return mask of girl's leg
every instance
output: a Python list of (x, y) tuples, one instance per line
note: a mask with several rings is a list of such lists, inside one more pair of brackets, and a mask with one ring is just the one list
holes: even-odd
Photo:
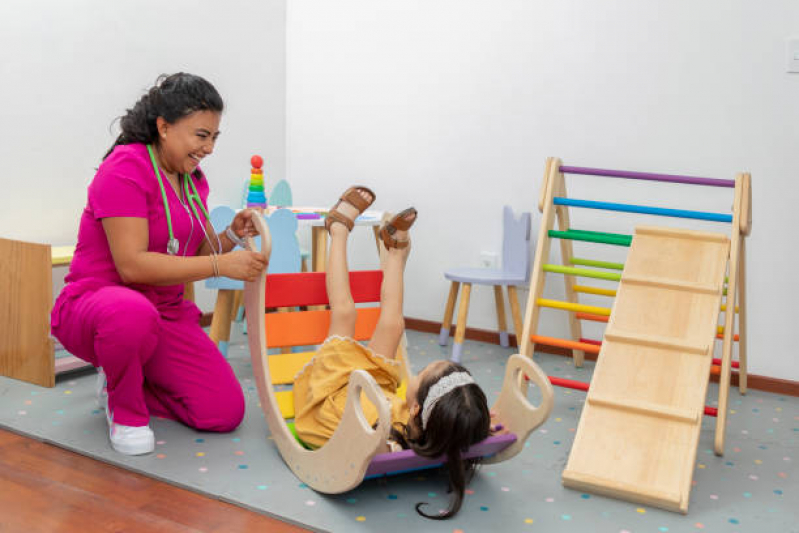
[[(350, 337), (354, 336), (357, 313), (350, 288), (349, 273), (347, 258), (347, 240), (350, 232), (346, 226), (339, 222), (333, 222), (329, 228), (331, 242), (328, 261), (328, 270), (326, 276), (326, 288), (331, 310), (331, 320), (327, 336), (336, 336)], [(346, 201), (342, 201), (335, 209), (342, 215), (354, 221), (359, 213), (358, 209)], [(359, 190), (359, 194), (367, 201), (374, 200), (366, 190)]]
[(343, 224), (335, 223), (330, 227), (330, 236), (331, 240), (326, 277), (326, 286), (328, 298), (331, 309), (331, 317), (328, 336), (354, 337), (354, 333), (357, 314), (354, 301), (350, 291), (349, 272), (347, 258), (347, 244), (349, 231)]
[[(368, 346), (374, 352), (388, 358), (394, 358), (400, 341), (404, 332), (403, 298), (404, 290), (404, 271), (410, 249), (410, 245), (402, 249), (391, 248), (386, 251), (384, 263), (384, 275), (381, 290), (381, 309), (380, 316), (371, 340)], [(402, 241), (407, 239), (407, 232), (398, 230), (394, 235), (397, 240)], [(416, 212), (405, 215), (405, 220), (412, 222), (416, 216)]]

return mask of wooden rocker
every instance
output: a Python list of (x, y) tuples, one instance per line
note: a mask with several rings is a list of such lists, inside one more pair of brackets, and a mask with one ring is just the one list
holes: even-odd
[[(348, 397), (341, 423), (326, 444), (314, 451), (304, 447), (292, 432), (293, 425), (285, 420), (294, 417), (292, 389), (276, 391), (276, 385), (291, 385), (296, 374), (313, 356), (315, 352), (268, 355), (267, 348), (318, 345), (326, 338), (331, 311), (319, 310), (266, 313), (266, 308), (322, 306), (328, 303), (323, 272), (260, 275), (257, 281), (245, 283), (244, 295), (252, 366), (262, 408), (272, 437), (285, 463), (300, 480), (315, 490), (325, 493), (341, 493), (357, 487), (364, 479), (400, 473), (440, 465), (443, 461), (420, 457), (410, 450), (377, 454), (390, 435), (391, 421), (388, 401), (371, 375), (362, 370), (354, 370), (350, 376)], [(482, 457), (484, 463), (494, 463), (509, 459), (521, 451), (530, 433), (547, 419), (553, 404), (552, 387), (541, 369), (530, 359), (517, 354), (508, 359), (502, 391), (492, 409), (496, 423), (502, 424), (507, 433), (493, 436), (473, 446), (463, 456), (469, 458)], [(350, 272), (353, 299), (357, 303), (380, 302), (381, 271)], [(355, 338), (362, 341), (370, 337), (380, 312), (380, 307), (359, 307)], [(378, 409), (379, 417), (374, 429), (368, 425), (359, 400), (362, 394)], [(261, 218), (255, 218), (256, 228), (262, 239), (262, 251), (268, 258), (272, 247), (269, 230)], [(541, 389), (541, 404), (535, 408), (526, 398), (527, 380), (521, 378), (523, 373)], [(397, 359), (401, 362), (404, 383), (410, 376), (405, 340), (398, 349)]]
[[(242, 281), (221, 276), (205, 279), (206, 289), (218, 290), (210, 331), (210, 336), (223, 355), (227, 356), (232, 322), (239, 320), (238, 316), (244, 285)], [(272, 229), (272, 249), (275, 253), (271, 258), (269, 271), (273, 273), (298, 272), (301, 270), (301, 252), (296, 235), (298, 224), (295, 216), (289, 209), (278, 209), (267, 216), (267, 223)], [(221, 233), (233, 220), (236, 213), (231, 207), (220, 206), (213, 209), (210, 214), (211, 222), (217, 233)]]

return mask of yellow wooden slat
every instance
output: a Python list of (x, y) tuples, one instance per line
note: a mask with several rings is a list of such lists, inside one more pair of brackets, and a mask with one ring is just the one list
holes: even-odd
[(312, 359), (316, 352), (312, 351), (308, 352), (271, 355), (268, 358), (270, 376), (274, 385), (283, 384), (289, 384), (293, 383), (294, 378), (299, 371)]
[(286, 419), (294, 418), (295, 413), (294, 410), (294, 401), (293, 390), (286, 391), (279, 391), (275, 392), (275, 397), (278, 403), (282, 416)]
[(574, 292), (590, 294), (600, 295), (604, 296), (615, 297), (618, 291), (611, 289), (607, 289), (589, 286), (575, 285), (573, 287)]
[(59, 266), (68, 265), (71, 263), (75, 250), (76, 246), (53, 246), (51, 249), (51, 260), (53, 266)]
[(537, 302), (539, 306), (543, 307), (567, 310), (570, 311), (590, 313), (603, 316), (610, 316), (611, 312), (611, 308), (593, 306), (587, 305), (548, 299), (539, 298)]

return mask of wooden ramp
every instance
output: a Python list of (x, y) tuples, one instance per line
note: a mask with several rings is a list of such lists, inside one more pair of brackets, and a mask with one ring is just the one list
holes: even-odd
[(730, 244), (727, 235), (654, 227), (638, 227), (635, 233), (572, 449), (563, 477), (564, 486), (680, 512), (687, 512), (693, 473)]

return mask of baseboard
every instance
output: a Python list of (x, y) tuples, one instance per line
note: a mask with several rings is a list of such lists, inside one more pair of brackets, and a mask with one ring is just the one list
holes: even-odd
[[(748, 376), (748, 388), (759, 390), (772, 393), (799, 397), (799, 381), (787, 380), (765, 376), (750, 374)], [(439, 334), (441, 329), (441, 323), (433, 321), (411, 318), (406, 317), (405, 322), (406, 328), (410, 330)], [(494, 331), (475, 328), (467, 328), (465, 335), (466, 339), (500, 345), (499, 334)], [(571, 350), (540, 343), (536, 343), (536, 351), (567, 357), (572, 357)], [(213, 315), (212, 313), (204, 313), (201, 317), (200, 324), (203, 328), (210, 326)], [(739, 375), (737, 371), (733, 371), (731, 375), (731, 384), (737, 388), (739, 381)], [(517, 346), (515, 334), (510, 334), (509, 339), (512, 346)], [(585, 354), (585, 359), (595, 361), (597, 357), (595, 354)], [(713, 375), (710, 382), (718, 382), (718, 376)], [(450, 335), (454, 337), (454, 326), (450, 330)]]
[[(799, 397), (799, 381), (786, 380), (767, 376), (754, 375), (750, 373), (747, 377), (747, 384), (748, 388), (779, 394)], [(439, 334), (441, 329), (441, 323), (425, 320), (410, 318), (405, 319), (406, 328), (410, 330)], [(493, 331), (467, 327), (465, 335), (466, 339), (495, 344), (499, 344), (499, 334)], [(572, 357), (571, 350), (540, 343), (536, 343), (535, 349), (540, 352), (567, 357)], [(733, 371), (731, 375), (731, 385), (737, 387), (739, 382), (739, 375), (737, 371)], [(593, 361), (597, 360), (597, 354), (585, 354), (585, 359)], [(512, 346), (517, 346), (515, 334), (510, 334), (509, 339)], [(718, 382), (719, 376), (711, 375), (711, 382)], [(454, 326), (450, 330), (450, 335), (454, 337)]]

